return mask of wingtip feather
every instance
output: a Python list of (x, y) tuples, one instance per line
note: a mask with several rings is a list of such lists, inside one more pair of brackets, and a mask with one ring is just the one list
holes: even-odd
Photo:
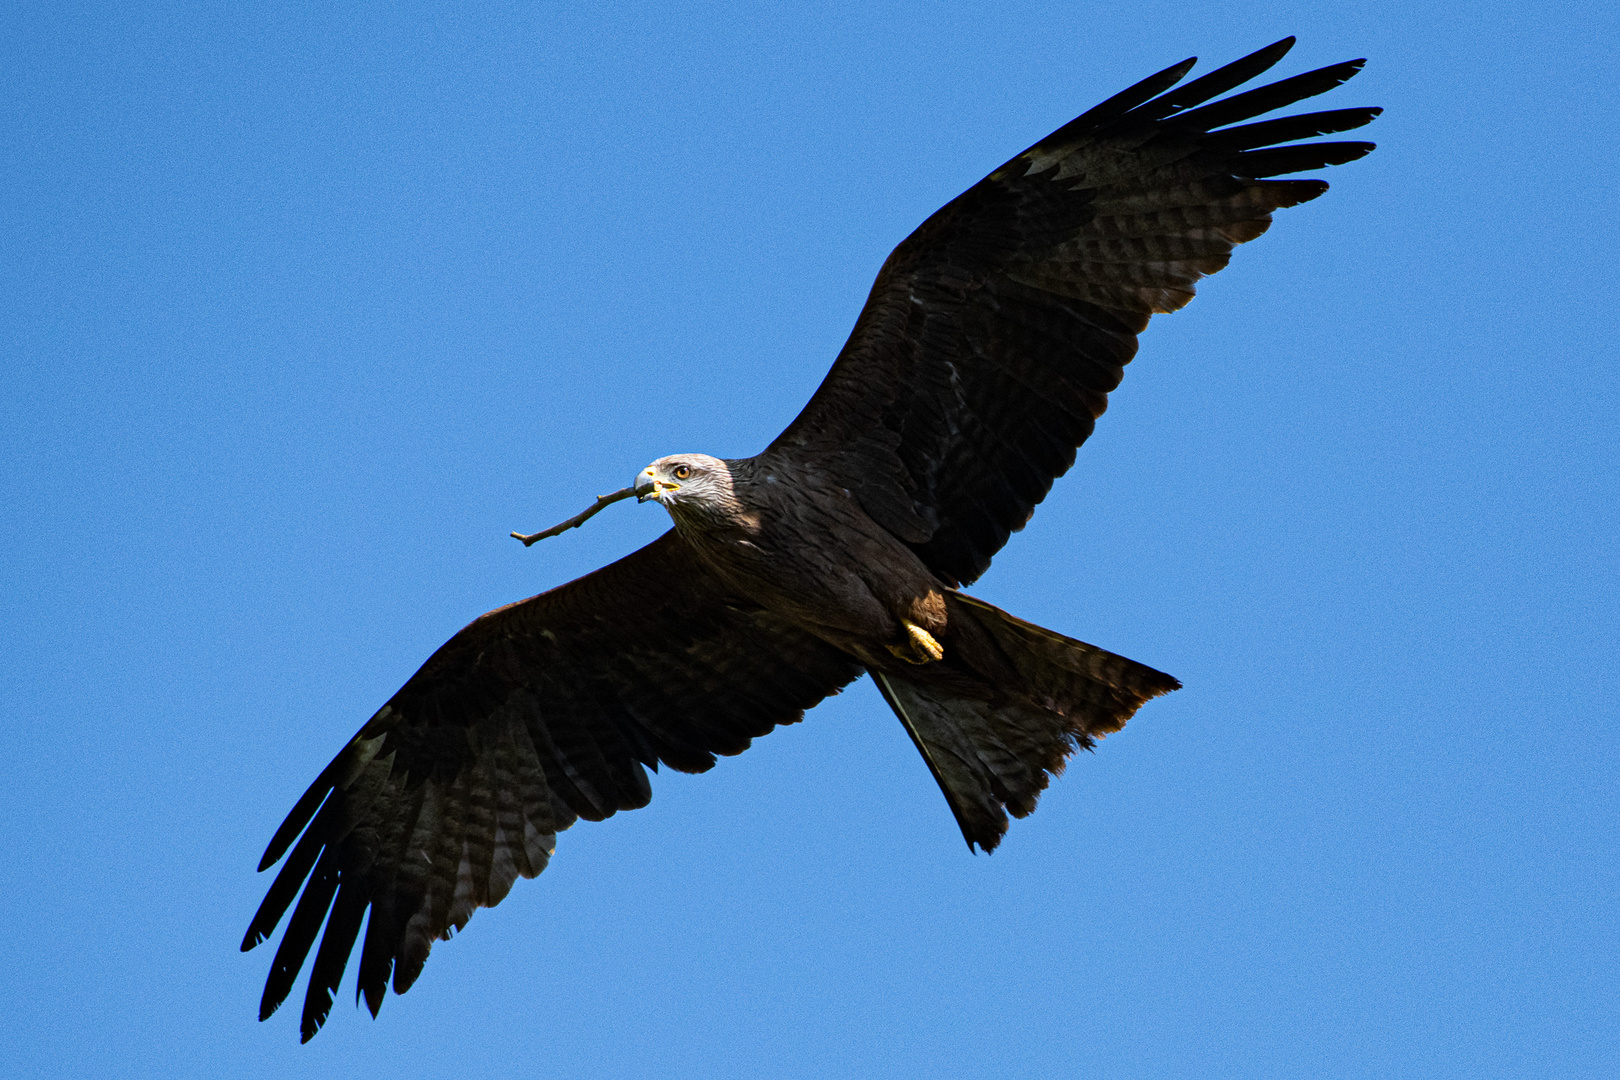
[(328, 764), (299, 799), (272, 837), (258, 865), (258, 872), (263, 872), (281, 859), (321, 808), (335, 785), (336, 775), (345, 755), (345, 750)]
[(1149, 120), (1159, 120), (1178, 111), (1192, 108), (1256, 77), (1272, 67), (1288, 53), (1295, 43), (1295, 38), (1290, 36), (1210, 72), (1191, 82), (1177, 86), (1143, 105), (1133, 114)]
[(1086, 111), (1037, 145), (1060, 142), (1106, 124), (1160, 95), (1181, 81), (1197, 62), (1195, 55), (1172, 65), (1136, 83)]

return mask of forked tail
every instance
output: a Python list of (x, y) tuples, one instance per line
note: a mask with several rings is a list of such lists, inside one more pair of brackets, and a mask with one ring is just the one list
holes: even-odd
[(1128, 659), (1040, 627), (960, 593), (948, 593), (949, 629), (942, 662), (872, 671), (874, 679), (933, 772), (969, 844), (990, 852), (1008, 829), (1008, 813), (1020, 818), (1030, 813), (1050, 777), (1060, 773), (1073, 750), (1091, 747), (1097, 738), (1120, 729), (1144, 702), (1181, 686), (1173, 677)]

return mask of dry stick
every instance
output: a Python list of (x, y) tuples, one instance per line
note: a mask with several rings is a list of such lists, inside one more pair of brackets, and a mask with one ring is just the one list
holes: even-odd
[(598, 497), (592, 505), (579, 514), (543, 531), (527, 535), (513, 532), (509, 535), (519, 540), (527, 547), (539, 540), (557, 535), (569, 529), (577, 527), (611, 503), (634, 496), (636, 492), (635, 487), (626, 487), (611, 494)]

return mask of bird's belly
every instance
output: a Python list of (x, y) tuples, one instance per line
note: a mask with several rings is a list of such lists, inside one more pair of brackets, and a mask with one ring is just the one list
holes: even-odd
[[(770, 516), (752, 534), (724, 536), (710, 534), (701, 545), (708, 560), (738, 590), (767, 609), (789, 619), (843, 649), (864, 654), (906, 637), (901, 619), (930, 623), (928, 597), (939, 597), (939, 584), (911, 550), (872, 522), (849, 522), (834, 514), (803, 512), (790, 516)], [(943, 602), (936, 604), (942, 617)]]

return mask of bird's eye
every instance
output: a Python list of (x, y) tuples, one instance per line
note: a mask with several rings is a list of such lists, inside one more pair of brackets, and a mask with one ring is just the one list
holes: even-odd
[(679, 464), (672, 471), (672, 475), (678, 480), (685, 480), (691, 475), (692, 471), (691, 466), (684, 464)]

